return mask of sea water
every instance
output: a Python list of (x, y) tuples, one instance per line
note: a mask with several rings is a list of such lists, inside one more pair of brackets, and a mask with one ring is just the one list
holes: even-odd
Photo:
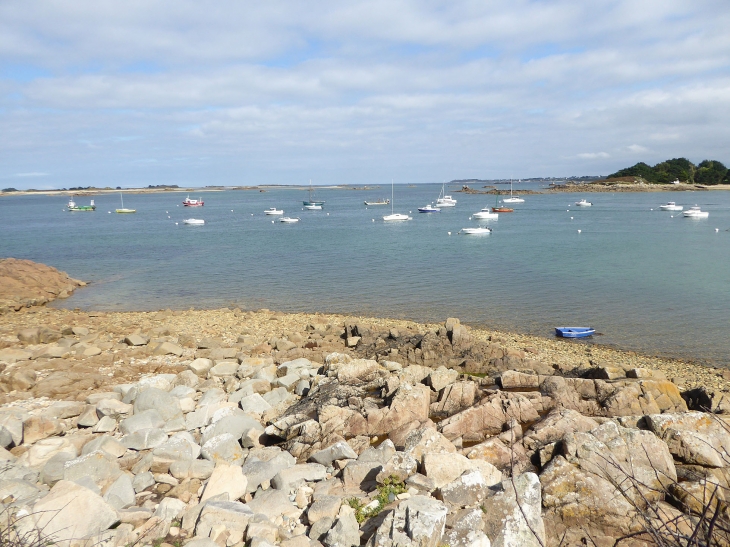
[[(391, 197), (388, 184), (369, 190), (316, 188), (316, 198), (327, 201), (322, 211), (302, 210), (306, 189), (280, 188), (192, 193), (206, 201), (203, 208), (182, 207), (183, 193), (124, 194), (125, 207), (137, 209), (136, 214), (114, 214), (121, 201), (118, 194), (95, 195), (96, 212), (67, 212), (67, 196), (11, 196), (0, 199), (0, 256), (25, 258), (51, 265), (92, 284), (56, 306), (94, 310), (139, 310), (232, 307), (289, 311), (326, 312), (439, 321), (454, 315), (467, 324), (552, 337), (554, 326), (594, 326), (600, 334), (592, 341), (625, 349), (730, 366), (730, 193), (720, 191), (628, 193), (549, 193), (525, 196), (525, 204), (513, 204), (514, 213), (501, 213), (498, 220), (485, 222), (494, 232), (484, 236), (457, 235), (461, 228), (479, 225), (470, 214), (496, 203), (496, 196), (464, 194), (447, 189), (458, 201), (458, 206), (430, 214), (419, 214), (417, 208), (436, 201), (441, 185), (395, 185), (393, 211), (412, 215), (410, 222), (385, 223), (381, 216), (391, 213), (391, 206), (367, 206), (362, 202)], [(687, 207), (697, 204), (710, 213), (709, 219), (692, 220), (677, 212), (659, 211), (659, 205), (671, 200)], [(285, 225), (263, 212), (272, 206), (301, 221)], [(183, 225), (185, 218), (205, 219), (205, 226)], [(578, 208), (574, 203), (585, 196), (594, 206)], [(539, 184), (522, 184), (514, 189), (539, 189)], [(77, 204), (87, 204), (89, 197), (76, 197)]]

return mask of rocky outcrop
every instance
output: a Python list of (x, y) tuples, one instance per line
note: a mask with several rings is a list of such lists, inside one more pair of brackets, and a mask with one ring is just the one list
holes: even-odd
[[(300, 333), (277, 334), (264, 341), (246, 333), (234, 338), (188, 338), (167, 327), (154, 331), (104, 333), (85, 325), (25, 325), (1, 353), (0, 389), (9, 402), (0, 406), (0, 499), (17, 531), (41, 533), (60, 545), (79, 547), (99, 542), (109, 547), (170, 543), (208, 547), (356, 545), (490, 546), (579, 544), (587, 537), (607, 543), (621, 535), (641, 531), (649, 515), (664, 515), (678, 523), (677, 510), (693, 516), (721, 496), (728, 483), (730, 438), (723, 415), (688, 410), (677, 385), (648, 373), (596, 365), (566, 373), (514, 351), (478, 341), (454, 318), (427, 333), (391, 330), (380, 333), (358, 324), (327, 328), (315, 323)], [(468, 369), (487, 370), (490, 377), (470, 375)]]
[(66, 298), (72, 294), (75, 289), (87, 285), (82, 281), (72, 279), (66, 273), (45, 265), (26, 260), (12, 258), (0, 259), (0, 313), (16, 311), (24, 307), (43, 305), (57, 298)]

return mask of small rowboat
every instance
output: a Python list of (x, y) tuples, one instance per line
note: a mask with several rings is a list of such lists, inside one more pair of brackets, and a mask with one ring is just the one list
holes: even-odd
[(188, 225), (204, 225), (205, 221), (201, 219), (197, 219), (192, 218), (188, 219), (185, 219), (183, 222)]
[(567, 338), (581, 338), (590, 336), (595, 333), (595, 329), (592, 327), (556, 327), (555, 330), (556, 336)]
[(492, 207), (492, 212), (499, 213), (507, 213), (514, 212), (514, 209), (507, 207)]

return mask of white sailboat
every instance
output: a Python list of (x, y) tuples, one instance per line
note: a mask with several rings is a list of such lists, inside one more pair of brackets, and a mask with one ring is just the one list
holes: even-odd
[(384, 221), (405, 221), (412, 220), (412, 217), (407, 215), (393, 212), (393, 180), (391, 186), (391, 201), (390, 199), (391, 207), (391, 214), (382, 217)]
[(115, 210), (116, 213), (136, 213), (136, 209), (134, 209), (124, 208), (123, 197), (122, 193), (120, 191), (120, 195), (121, 203), (122, 207)]
[(505, 198), (501, 201), (504, 203), (524, 203), (525, 201), (524, 199), (519, 197), (520, 196), (513, 196), (512, 189), (512, 178), (510, 181), (510, 196), (509, 198)]
[(442, 189), (439, 197), (436, 202), (436, 207), (456, 207), (457, 200), (453, 199), (451, 195), (445, 195), (445, 184), (442, 184)]

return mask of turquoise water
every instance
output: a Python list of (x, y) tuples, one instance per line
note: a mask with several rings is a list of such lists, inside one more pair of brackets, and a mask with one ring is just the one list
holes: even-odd
[[(65, 212), (67, 197), (13, 196), (0, 199), (0, 255), (26, 258), (52, 265), (92, 284), (58, 306), (103, 310), (138, 310), (230, 307), (345, 313), (439, 321), (454, 315), (469, 324), (550, 336), (555, 325), (595, 326), (602, 335), (594, 338), (597, 343), (659, 355), (688, 358), (721, 365), (730, 365), (730, 282), (730, 192), (529, 195), (513, 212), (488, 223), (495, 231), (487, 236), (457, 236), (459, 228), (478, 225), (469, 215), (494, 203), (494, 197), (453, 193), (459, 205), (436, 214), (419, 214), (416, 208), (436, 200), (441, 186), (426, 184), (415, 187), (395, 186), (395, 212), (412, 212), (411, 222), (390, 224), (380, 219), (391, 207), (365, 207), (363, 201), (389, 196), (388, 185), (372, 191), (318, 189), (317, 198), (327, 200), (324, 211), (302, 211), (306, 191), (282, 188), (265, 191), (203, 192), (204, 208), (184, 208), (180, 204), (185, 194), (125, 194), (125, 206), (138, 209), (136, 215), (107, 214), (119, 206), (119, 195), (96, 195), (97, 210), (92, 213)], [(697, 204), (711, 213), (709, 219), (693, 220), (657, 208), (671, 199), (686, 207)], [(297, 225), (274, 223), (262, 211), (273, 206), (302, 219)], [(183, 218), (205, 218), (205, 227), (184, 226)], [(594, 206), (580, 209), (572, 204), (585, 196)]]

